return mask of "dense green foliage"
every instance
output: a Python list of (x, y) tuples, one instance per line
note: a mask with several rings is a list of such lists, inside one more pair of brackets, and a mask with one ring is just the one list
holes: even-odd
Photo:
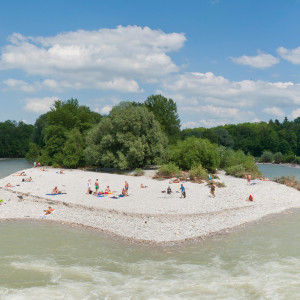
[(0, 122), (0, 157), (24, 157), (27, 152), (29, 148), (29, 144), (31, 136), (33, 131), (33, 125), (28, 125), (23, 122), (18, 123), (10, 120), (4, 122)]
[(49, 112), (39, 117), (36, 122), (34, 128), (33, 137), (34, 145), (31, 143), (30, 151), (27, 155), (27, 159), (34, 159), (36, 155), (38, 147), (42, 148), (41, 154), (37, 159), (44, 165), (62, 166), (70, 168), (74, 168), (85, 164), (83, 153), (85, 146), (85, 139), (87, 131), (101, 121), (101, 116), (95, 112), (91, 112), (88, 107), (79, 105), (77, 99), (71, 99), (66, 101), (56, 101)]
[(178, 177), (182, 170), (174, 163), (172, 162), (167, 163), (169, 164), (165, 164), (161, 165), (157, 172), (157, 175), (161, 177)]
[(168, 155), (167, 146), (167, 139), (154, 115), (144, 106), (136, 106), (129, 102), (125, 102), (113, 108), (108, 117), (102, 119), (98, 125), (90, 131), (87, 137), (87, 147), (85, 151), (86, 160), (90, 164), (102, 167), (111, 167), (123, 169), (132, 169), (151, 164), (160, 164), (166, 161)]
[(166, 135), (169, 139), (170, 143), (175, 143), (180, 137), (180, 121), (179, 117), (177, 113), (177, 106), (175, 102), (171, 99), (167, 99), (167, 98), (161, 95), (153, 95), (149, 97), (144, 103), (147, 108), (153, 113), (156, 119), (160, 124), (162, 129)]
[(246, 123), (234, 125), (227, 125), (209, 129), (203, 128), (186, 129), (182, 131), (182, 139), (192, 136), (206, 138), (212, 142), (223, 146), (232, 148), (235, 150), (239, 150), (239, 149), (256, 157), (260, 157), (264, 151), (268, 150), (273, 153), (280, 152), (285, 156), (289, 155), (300, 156), (300, 117), (293, 121), (289, 121), (286, 119), (281, 123), (277, 120), (273, 121), (256, 123)]
[(80, 106), (76, 98), (65, 101), (56, 101), (50, 111), (40, 116), (36, 121), (34, 126), (8, 121), (0, 123), (0, 157), (14, 157), (25, 156), (29, 160), (37, 160), (45, 165), (61, 166), (71, 168), (88, 165), (100, 167), (137, 170), (137, 176), (145, 165), (162, 165), (157, 173), (161, 176), (177, 175), (184, 170), (183, 175), (196, 179), (203, 179), (207, 177), (207, 172), (213, 172), (217, 169), (224, 169), (230, 175), (241, 177), (247, 174), (251, 174), (255, 177), (260, 175), (253, 156), (259, 157), (262, 162), (281, 162), (300, 163), (300, 117), (291, 122), (286, 119), (281, 123), (277, 120), (268, 123), (262, 122), (220, 126), (208, 129), (204, 128), (187, 129), (180, 131), (180, 122), (176, 104), (172, 99), (168, 99), (161, 95), (152, 95), (143, 102), (124, 102), (114, 107), (108, 116), (104, 117), (85, 106)]
[(218, 153), (218, 148), (217, 144), (212, 144), (206, 139), (201, 139), (193, 137), (190, 137), (183, 141), (181, 140), (171, 147), (170, 157), (173, 162), (181, 168), (185, 170), (189, 170), (195, 165), (201, 164), (204, 168), (211, 172), (218, 168), (220, 163), (220, 157)]

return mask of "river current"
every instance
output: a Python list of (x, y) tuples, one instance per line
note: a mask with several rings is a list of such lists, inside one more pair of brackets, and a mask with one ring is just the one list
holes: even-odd
[[(41, 222), (21, 222), (13, 221), (0, 223), (0, 299), (298, 299), (300, 294), (300, 212), (293, 212), (270, 218), (256, 224), (252, 224), (238, 230), (197, 243), (168, 247), (133, 245), (100, 233), (81, 228)], [(10, 163), (10, 173), (19, 170), (20, 162), (15, 163), (13, 159)], [(0, 173), (3, 172), (3, 161), (0, 161)]]

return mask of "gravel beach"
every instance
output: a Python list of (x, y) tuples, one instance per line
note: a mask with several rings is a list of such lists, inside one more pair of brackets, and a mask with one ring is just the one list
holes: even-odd
[[(300, 191), (269, 181), (254, 181), (250, 186), (245, 180), (227, 176), (221, 170), (218, 181), (222, 182), (227, 186), (220, 188), (216, 187), (216, 198), (211, 197), (207, 183), (200, 184), (188, 182), (183, 182), (186, 189), (187, 198), (180, 198), (180, 183), (169, 184), (169, 180), (158, 181), (151, 178), (152, 173), (147, 173), (143, 176), (138, 177), (76, 170), (63, 170), (64, 174), (60, 174), (60, 169), (49, 168), (41, 172), (39, 168), (25, 169), (26, 176), (17, 176), (11, 175), (0, 180), (0, 197), (3, 201), (0, 206), (0, 220), (21, 219), (30, 219), (82, 225), (110, 233), (135, 242), (160, 244), (178, 242), (201, 238), (251, 222), (258, 220), (267, 215), (280, 213), (288, 209), (300, 207)], [(108, 185), (115, 195), (120, 194), (125, 182), (129, 182), (129, 196), (115, 199), (108, 195), (102, 198), (87, 194), (87, 181), (91, 179), (93, 191), (95, 179), (99, 180), (100, 190), (104, 190)], [(45, 195), (52, 192), (55, 185), (64, 193), (61, 195)], [(55, 209), (54, 213), (44, 217), (44, 210), (50, 206)], [(172, 191), (171, 195), (163, 193), (170, 184)], [(22, 178), (32, 177), (33, 182), (23, 182)], [(255, 198), (253, 202), (245, 201), (250, 194)], [(5, 187), (8, 182), (14, 187)], [(141, 184), (149, 187), (141, 188)]]

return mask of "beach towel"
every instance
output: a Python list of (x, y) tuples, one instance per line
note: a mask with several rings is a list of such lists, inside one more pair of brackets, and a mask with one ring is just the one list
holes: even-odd
[(52, 195), (50, 196), (58, 195), (67, 194), (65, 193), (60, 193), (56, 194), (44, 194), (47, 195)]

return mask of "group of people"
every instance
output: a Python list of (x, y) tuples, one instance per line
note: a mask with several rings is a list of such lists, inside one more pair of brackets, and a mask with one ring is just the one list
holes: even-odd
[[(112, 192), (109, 186), (106, 187), (105, 191), (100, 191), (100, 185), (98, 180), (97, 178), (94, 184), (95, 190), (93, 193), (92, 188), (92, 183), (91, 179), (89, 179), (87, 185), (88, 185), (87, 194), (93, 194), (97, 196), (104, 195), (112, 194)], [(121, 194), (119, 196), (121, 197), (128, 196), (129, 185), (127, 181), (125, 181), (125, 185), (123, 189), (122, 190)], [(145, 185), (144, 187), (146, 187)]]

